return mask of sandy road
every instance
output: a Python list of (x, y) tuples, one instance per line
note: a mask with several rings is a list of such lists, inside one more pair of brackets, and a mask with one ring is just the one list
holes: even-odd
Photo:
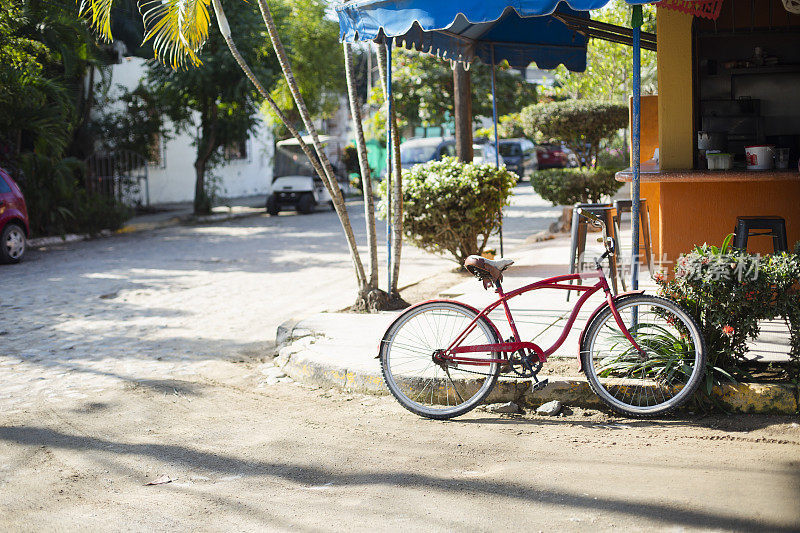
[[(509, 418), (478, 411), (452, 422), (433, 422), (410, 415), (391, 399), (317, 390), (290, 383), (257, 388), (258, 369), (245, 363), (220, 362), (193, 380), (129, 383), (110, 388), (90, 399), (69, 399), (57, 404), (47, 401), (0, 419), (0, 530), (298, 530), (305, 531), (418, 529), (433, 530), (682, 530), (797, 531), (800, 525), (800, 429), (795, 418), (750, 416), (676, 419), (644, 422), (612, 418), (600, 412), (577, 410), (567, 417), (547, 418), (531, 415)], [(165, 473), (175, 481), (154, 487), (144, 484)]]

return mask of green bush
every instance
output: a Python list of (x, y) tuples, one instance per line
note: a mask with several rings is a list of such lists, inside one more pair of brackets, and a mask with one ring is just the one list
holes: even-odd
[(601, 103), (584, 100), (567, 100), (556, 102), (542, 103), (524, 107), (519, 114), (519, 119), (526, 137), (560, 141), (564, 143), (578, 155), (583, 155), (587, 162), (596, 160), (601, 142), (615, 134), (619, 130), (627, 126), (628, 120), (628, 110), (624, 105)]
[(797, 381), (800, 361), (800, 253), (783, 253), (762, 256), (728, 248), (732, 235), (720, 247), (703, 245), (680, 257), (676, 266), (674, 280), (659, 274), (655, 275), (662, 295), (679, 303), (692, 314), (700, 326), (705, 340), (708, 360), (706, 391), (710, 393), (712, 387), (724, 379), (733, 380), (749, 377), (743, 366), (748, 349), (746, 343), (759, 335), (759, 321), (784, 318), (788, 325), (791, 337), (790, 353), (793, 363), (789, 368), (790, 376)]
[[(502, 208), (508, 204), (512, 189), (518, 181), (518, 176), (502, 167), (498, 169), (492, 164), (463, 163), (454, 158), (445, 158), (440, 161), (432, 161), (403, 171), (403, 233), (415, 244), (427, 250), (439, 253), (449, 253), (461, 265), (468, 255), (482, 253), (490, 235), (499, 230)], [(385, 217), (386, 186), (384, 181), (380, 187), (383, 200), (381, 207)]]
[(129, 209), (99, 195), (88, 193), (82, 186), (81, 180), (84, 170), (84, 164), (75, 158), (52, 158), (33, 153), (26, 153), (20, 159), (18, 180), (26, 201), (32, 233), (36, 236), (51, 235), (62, 235), (68, 233), (86, 233), (95, 234), (104, 229), (117, 230), (131, 214)]
[(534, 172), (531, 178), (531, 183), (534, 189), (540, 196), (556, 205), (572, 205), (576, 203), (599, 202), (605, 198), (612, 196), (624, 185), (615, 179), (616, 170), (611, 168), (598, 168), (594, 169), (582, 168), (566, 168), (564, 169), (548, 169)]

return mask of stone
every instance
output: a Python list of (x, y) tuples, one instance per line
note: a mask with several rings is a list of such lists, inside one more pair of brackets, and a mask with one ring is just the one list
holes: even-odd
[(259, 366), (258, 369), (259, 373), (262, 374), (267, 381), (273, 381), (280, 380), (287, 377), (287, 375), (280, 367), (275, 365), (271, 362), (267, 362)]
[(537, 408), (536, 413), (541, 415), (550, 416), (556, 416), (561, 411), (562, 407), (561, 403), (557, 400), (553, 400), (544, 404)]
[(520, 408), (516, 403), (512, 402), (503, 403), (493, 404), (488, 407), (488, 411), (493, 413), (500, 414), (516, 414), (520, 413)]

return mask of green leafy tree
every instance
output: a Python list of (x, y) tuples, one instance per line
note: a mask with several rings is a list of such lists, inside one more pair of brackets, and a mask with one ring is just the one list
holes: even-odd
[[(601, 102), (627, 103), (627, 99), (632, 93), (632, 50), (630, 46), (599, 39), (589, 39), (587, 53), (587, 70), (581, 73), (569, 72), (562, 64), (555, 70), (556, 84), (554, 88), (546, 92), (547, 96), (557, 99), (588, 99)], [(605, 8), (592, 12), (592, 19), (630, 28), (631, 8), (622, 2), (612, 2)], [(654, 51), (642, 50), (641, 56), (642, 66), (642, 94), (653, 94), (657, 93), (656, 55)], [(643, 8), (644, 20), (643, 31), (656, 33), (655, 6), (645, 4)]]
[(565, 101), (541, 103), (524, 108), (520, 113), (520, 121), (527, 137), (561, 141), (578, 154), (584, 154), (586, 161), (594, 161), (594, 166), (601, 141), (605, 140), (627, 125), (628, 114), (626, 105), (601, 103), (585, 100), (569, 100)]
[[(339, 106), (339, 98), (345, 91), (345, 79), (343, 51), (338, 38), (338, 24), (325, 16), (326, 4), (317, 0), (296, 0), (289, 2), (275, 3), (274, 14), (278, 31), (285, 41), (287, 55), (293, 66), (293, 72), (299, 91), (307, 105), (310, 115), (315, 118), (326, 118), (331, 116)], [(295, 104), (286, 79), (280, 76), (271, 92), (272, 97), (286, 117), (302, 130), (302, 118)], [(263, 109), (277, 127), (276, 135), (280, 138), (289, 137), (289, 132), (282, 125), (277, 114), (266, 105)]]
[[(148, 71), (147, 86), (162, 113), (168, 117), (174, 133), (187, 133), (192, 139), (196, 149), (194, 210), (197, 215), (211, 212), (213, 192), (208, 184), (207, 175), (222, 159), (223, 148), (246, 139), (256, 126), (261, 99), (230, 53), (222, 36), (214, 31), (197, 57), (205, 66), (198, 68), (173, 70), (158, 63), (152, 63)], [(252, 65), (257, 76), (271, 85), (278, 67), (273, 56), (265, 46), (266, 36), (256, 8), (251, 4), (235, 1), (228, 9), (229, 20), (240, 30), (244, 58)]]
[[(452, 70), (449, 62), (411, 50), (397, 49), (393, 53), (393, 93), (397, 116), (402, 126), (438, 126), (454, 117), (454, 86)], [(518, 111), (522, 106), (537, 103), (537, 89), (535, 85), (526, 82), (520, 74), (504, 64), (496, 68), (496, 88), (498, 115), (504, 115)], [(480, 116), (492, 116), (491, 79), (491, 67), (476, 61), (471, 67), (473, 120)], [(376, 113), (371, 124), (373, 133), (381, 135), (384, 129), (385, 113)], [(386, 100), (380, 87), (374, 87), (370, 97), (370, 103), (380, 105)]]
[[(353, 263), (359, 290), (356, 306), (370, 300), (370, 296), (378, 292), (376, 284), (367, 279), (342, 193), (330, 162), (324, 150), (311, 114), (298, 85), (291, 62), (267, 0), (257, 0), (258, 7), (285, 80), (296, 106), (303, 124), (312, 141), (313, 152), (291, 119), (284, 113), (241, 52), (234, 39), (234, 34), (220, 0), (155, 0), (140, 3), (143, 18), (145, 41), (152, 41), (155, 56), (166, 64), (177, 68), (187, 64), (200, 65), (199, 52), (209, 38), (209, 27), (212, 19), (209, 8), (213, 7), (217, 27), (232, 56), (243, 72), (299, 145), (330, 194), (345, 235)], [(92, 25), (104, 39), (112, 40), (111, 19), (113, 0), (82, 0), (79, 12), (91, 18)], [(237, 1), (231, 0), (225, 7), (233, 6)]]
[[(126, 150), (140, 155), (148, 160), (155, 160), (159, 154), (159, 136), (166, 137), (168, 132), (164, 128), (164, 118), (160, 104), (155, 94), (142, 84), (131, 90), (123, 89), (122, 93), (114, 99), (107, 96), (109, 91), (105, 91), (99, 99), (99, 114), (92, 124), (93, 134), (103, 151)], [(115, 99), (122, 104), (121, 109), (115, 109), (112, 105)]]

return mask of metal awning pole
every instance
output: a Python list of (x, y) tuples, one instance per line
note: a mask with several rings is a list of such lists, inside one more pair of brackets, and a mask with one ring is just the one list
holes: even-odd
[(633, 39), (633, 84), (632, 121), (632, 156), (633, 164), (631, 224), (632, 228), (631, 284), (632, 290), (638, 290), (639, 280), (639, 263), (640, 197), (640, 140), (641, 114), (640, 110), (641, 90), (641, 76), (640, 35), (643, 22), (642, 5), (634, 5), (632, 17)]
[(387, 120), (386, 124), (387, 160), (386, 184), (387, 200), (387, 224), (386, 228), (387, 248), (387, 293), (391, 295), (392, 285), (392, 185), (393, 166), (392, 149), (393, 145), (392, 138), (393, 122), (392, 117), (393, 113), (392, 82), (392, 53), (393, 37), (386, 38), (387, 59), (386, 74), (387, 78), (386, 82), (387, 92)]
[[(496, 79), (495, 71), (496, 73), (494, 50), (494, 45), (491, 45), (491, 79), (492, 101), (494, 135), (496, 167), (499, 168), (499, 149), (498, 126), (498, 121), (496, 100), (495, 77)], [(500, 257), (504, 257), (503, 248), (502, 208), (501, 207), (500, 218), (499, 236), (500, 240)]]

